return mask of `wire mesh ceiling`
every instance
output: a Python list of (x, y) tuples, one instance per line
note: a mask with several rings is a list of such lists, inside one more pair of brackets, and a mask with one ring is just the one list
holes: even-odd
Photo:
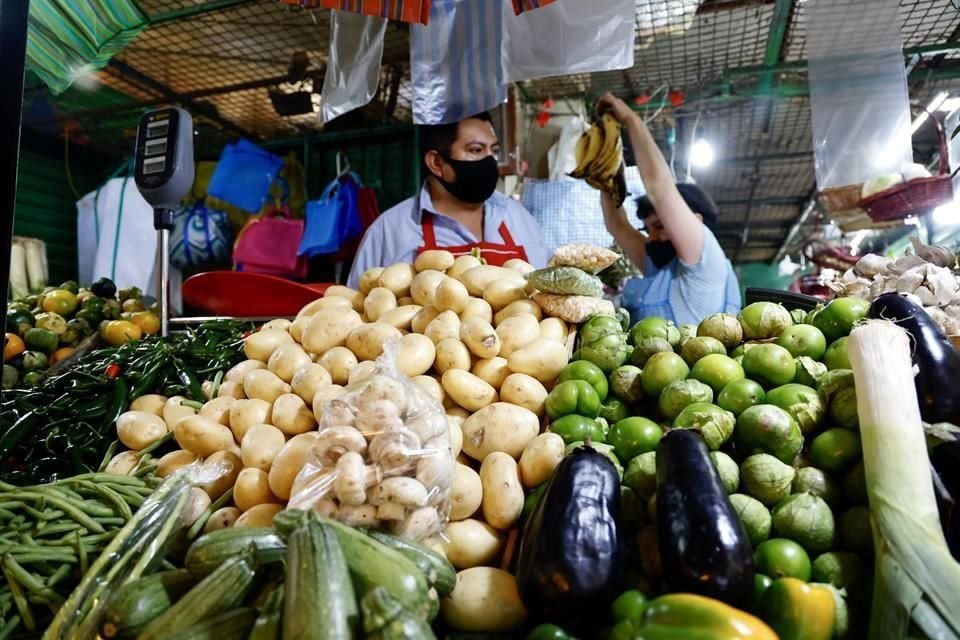
[[(811, 134), (810, 103), (805, 91), (806, 25), (804, 0), (704, 0), (694, 12), (665, 12), (663, 0), (637, 0), (635, 66), (623, 71), (557, 77), (522, 83), (521, 94), (534, 104), (548, 98), (596, 96), (608, 90), (628, 99), (680, 90), (687, 100), (677, 108), (669, 105), (651, 122), (655, 135), (662, 138), (674, 122), (681, 132), (697, 130), (717, 148), (717, 163), (692, 174), (717, 201), (722, 213), (717, 236), (735, 261), (770, 260), (777, 254), (815, 189)], [(329, 43), (330, 12), (285, 6), (274, 0), (140, 0), (141, 9), (151, 18), (151, 26), (90, 83), (92, 88), (77, 87), (53, 98), (35, 80), (26, 92), (24, 126), (60, 134), (65, 131), (76, 141), (109, 150), (130, 148), (139, 114), (145, 107), (177, 101), (190, 107), (212, 150), (240, 134), (261, 141), (302, 135), (319, 131), (315, 113), (284, 117), (273, 107), (270, 92), (309, 91), (316, 103), (324, 75)], [(905, 50), (956, 43), (909, 58), (911, 98), (924, 103), (935, 93), (960, 87), (960, 11), (955, 0), (899, 0)], [(339, 128), (411, 121), (408, 26), (392, 21), (387, 31), (379, 93), (368, 107), (335, 123)], [(805, 232), (791, 234), (791, 249), (804, 243)], [(921, 137), (918, 152), (936, 147)], [(301, 56), (299, 68), (292, 74), (294, 56)], [(648, 116), (659, 108), (651, 101)]]

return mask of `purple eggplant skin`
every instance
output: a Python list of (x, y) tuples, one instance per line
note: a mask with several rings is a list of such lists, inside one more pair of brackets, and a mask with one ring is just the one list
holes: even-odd
[(620, 522), (620, 483), (618, 474), (611, 460), (588, 445), (572, 451), (558, 465), (522, 533), (516, 572), (519, 593), (524, 604), (536, 620), (547, 620), (576, 630), (596, 625), (597, 615), (607, 611), (611, 603), (624, 590), (627, 555)]
[(930, 455), (934, 476), (934, 487), (940, 513), (942, 526), (946, 540), (954, 558), (960, 561), (960, 442), (947, 442), (939, 444), (932, 449)]
[(914, 364), (918, 367), (915, 383), (922, 419), (928, 423), (947, 422), (960, 425), (960, 395), (957, 391), (957, 382), (960, 378), (960, 354), (922, 307), (901, 294), (888, 292), (876, 298), (871, 305), (869, 313), (870, 318), (889, 320), (906, 330), (911, 339)]
[(717, 599), (735, 606), (746, 605), (752, 594), (755, 573), (753, 551), (745, 530), (728, 498), (701, 434), (695, 430), (676, 429), (667, 433), (660, 441), (656, 455), (658, 540), (664, 579), (670, 592), (690, 592)]

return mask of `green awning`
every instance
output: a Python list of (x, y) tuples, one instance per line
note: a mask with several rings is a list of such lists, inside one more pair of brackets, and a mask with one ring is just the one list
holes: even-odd
[(26, 54), (28, 68), (35, 72), (54, 94), (59, 94), (69, 87), (78, 76), (98, 70), (138, 36), (148, 24), (148, 19), (133, 0), (32, 0), (29, 13), (27, 50)]

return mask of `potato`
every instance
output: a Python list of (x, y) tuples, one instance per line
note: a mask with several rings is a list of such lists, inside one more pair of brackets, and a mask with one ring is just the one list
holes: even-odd
[[(289, 332), (294, 341), (302, 345), (303, 333), (312, 318), (312, 314), (308, 316), (305, 316), (296, 318), (290, 327)], [(349, 308), (349, 303), (345, 303), (344, 307)]]
[(346, 385), (351, 371), (359, 363), (356, 357), (348, 348), (340, 346), (341, 347), (335, 347), (325, 352), (317, 362), (326, 369), (330, 375), (333, 383), (339, 385)]
[(463, 443), (463, 434), (461, 428), (462, 423), (465, 417), (447, 414), (447, 418), (450, 443), (453, 457), (456, 458), (460, 455)]
[(375, 361), (368, 360), (358, 364), (351, 372), (348, 381), (348, 385), (371, 376), (376, 372), (377, 368)]
[(463, 282), (470, 294), (477, 297), (483, 297), (484, 292), (492, 283), (502, 280), (512, 280), (520, 286), (526, 287), (526, 281), (523, 276), (514, 271), (500, 267), (488, 265), (481, 265), (468, 270), (463, 273), (459, 279)]
[(352, 330), (364, 324), (362, 317), (356, 311), (339, 308), (328, 308), (320, 311), (311, 318), (310, 322), (304, 330), (302, 338), (303, 346), (307, 351), (321, 356), (328, 350), (337, 346), (344, 346), (348, 336)]
[(245, 399), (246, 396), (243, 390), (242, 382), (225, 381), (222, 382), (218, 391), (218, 398), (228, 397), (236, 399)]
[(459, 314), (462, 321), (468, 318), (480, 318), (488, 323), (492, 323), (494, 317), (492, 308), (489, 303), (481, 298), (471, 297), (463, 311)]
[(298, 344), (294, 343), (282, 345), (275, 350), (268, 361), (268, 370), (276, 375), (285, 382), (289, 383), (298, 369), (312, 362), (310, 355)]
[(481, 508), (486, 522), (497, 529), (505, 531), (516, 525), (520, 518), (525, 497), (519, 474), (517, 461), (507, 453), (496, 451), (486, 456), (482, 462), (479, 473), (483, 487)]
[(442, 374), (452, 369), (461, 369), (469, 372), (471, 365), (470, 352), (464, 344), (457, 339), (453, 338), (447, 338), (439, 342), (436, 347), (436, 354), (434, 366), (438, 372)]
[(452, 593), (441, 599), (441, 616), (452, 628), (463, 631), (490, 632), (508, 632), (522, 627), (527, 621), (527, 612), (520, 598), (515, 577), (508, 572), (496, 568), (480, 566), (466, 569), (458, 573), (455, 587)]
[(565, 344), (548, 338), (538, 338), (522, 348), (511, 353), (508, 359), (508, 365), (513, 372), (529, 374), (545, 384), (554, 382), (568, 362), (568, 352)]
[(485, 359), (495, 357), (499, 354), (501, 347), (501, 340), (496, 331), (490, 323), (480, 318), (474, 317), (469, 317), (461, 321), (459, 338), (476, 357)]
[(271, 503), (257, 505), (246, 511), (235, 521), (234, 527), (271, 527), (272, 525), (274, 516), (284, 509), (284, 505)]
[(192, 407), (181, 405), (181, 401), (187, 399), (181, 396), (175, 396), (168, 398), (163, 409), (163, 419), (169, 432), (173, 431), (178, 421), (183, 418), (197, 414), (197, 411)]
[(436, 346), (428, 337), (414, 333), (403, 336), (400, 340), (397, 355), (397, 365), (401, 372), (408, 376), (413, 377), (419, 376), (427, 372), (433, 366), (436, 355)]
[(419, 375), (413, 378), (413, 382), (419, 386), (438, 402), (442, 404), (444, 400), (445, 393), (440, 382), (433, 377), (426, 375)]
[(334, 285), (327, 288), (324, 293), (324, 297), (341, 297), (346, 299), (350, 302), (352, 309), (358, 313), (363, 311), (364, 294), (348, 287), (340, 285)]
[(144, 411), (127, 411), (119, 416), (116, 421), (117, 436), (120, 442), (128, 448), (135, 451), (139, 451), (146, 447), (167, 434), (168, 430), (166, 425), (162, 418), (153, 413)]
[(423, 334), (431, 322), (438, 316), (440, 312), (432, 304), (423, 306), (414, 317), (411, 322), (411, 330), (416, 333)]
[(105, 467), (104, 472), (113, 475), (130, 475), (136, 469), (140, 462), (141, 458), (133, 451), (124, 451), (112, 457)]
[(414, 299), (410, 296), (406, 296), (398, 298), (397, 303), (398, 307), (414, 305)]
[(226, 426), (230, 427), (230, 411), (237, 401), (237, 399), (232, 397), (219, 397), (205, 403), (200, 410), (198, 415), (215, 421)]
[(540, 337), (552, 339), (565, 344), (568, 336), (568, 328), (565, 322), (559, 318), (549, 317), (541, 320), (539, 324), (540, 328)]
[(396, 263), (385, 268), (377, 282), (377, 286), (386, 288), (393, 292), (397, 298), (404, 297), (410, 295), (411, 284), (413, 278), (416, 274), (413, 265), (402, 263)]
[(527, 314), (522, 314), (507, 318), (497, 326), (497, 332), (501, 339), (502, 344), (499, 355), (508, 359), (516, 351), (531, 343), (539, 337), (539, 323), (535, 316)]
[(230, 428), (237, 442), (242, 442), (247, 430), (258, 424), (271, 424), (273, 404), (261, 399), (238, 400), (230, 409)]
[(257, 370), (249, 372), (243, 382), (245, 396), (251, 399), (261, 399), (271, 403), (278, 397), (286, 393), (290, 393), (291, 389), (290, 385), (286, 383), (272, 372), (264, 370)]
[(235, 444), (233, 434), (229, 428), (219, 423), (203, 417), (196, 415), (183, 418), (177, 422), (174, 431), (176, 441), (183, 448), (205, 458), (219, 451), (229, 451)]
[(366, 295), (373, 289), (377, 287), (377, 283), (384, 270), (384, 267), (374, 267), (364, 272), (360, 278), (358, 284), (360, 292)]
[(129, 411), (144, 411), (153, 414), (162, 418), (164, 406), (168, 399), (167, 397), (159, 394), (146, 394), (135, 399), (129, 406)]
[(477, 360), (473, 365), (471, 372), (478, 377), (486, 382), (499, 391), (504, 381), (511, 373), (508, 367), (508, 362), (505, 358), (499, 357)]
[(440, 312), (451, 311), (459, 315), (466, 307), (470, 296), (465, 285), (453, 278), (445, 277), (437, 287), (433, 304)]
[(367, 295), (363, 304), (363, 311), (369, 322), (375, 322), (385, 313), (397, 307), (397, 298), (391, 290), (381, 287), (374, 287)]
[(161, 478), (165, 478), (181, 468), (200, 460), (199, 456), (190, 451), (179, 449), (166, 454), (157, 461), (157, 468), (154, 473)]
[(289, 500), (293, 483), (296, 477), (308, 459), (311, 447), (317, 437), (317, 432), (308, 432), (294, 436), (288, 441), (276, 456), (269, 472), (269, 486), (274, 495), (283, 500)]
[(539, 435), (530, 442), (524, 450), (519, 462), (519, 470), (521, 482), (526, 489), (534, 489), (549, 479), (565, 454), (565, 442), (557, 433), (546, 432)]
[(285, 434), (275, 426), (264, 424), (254, 425), (247, 430), (241, 442), (241, 459), (245, 467), (254, 467), (268, 472), (276, 456), (286, 443)]
[(525, 288), (526, 284), (512, 278), (510, 279), (494, 280), (485, 289), (482, 294), (484, 300), (488, 302), (494, 312), (501, 310), (516, 301), (526, 299), (527, 295)]
[(211, 380), (206, 380), (201, 383), (201, 391), (203, 399), (203, 402), (209, 402), (213, 397), (213, 388), (214, 382)]
[(502, 402), (495, 402), (479, 410), (466, 419), (461, 427), (463, 432), (463, 451), (473, 459), (481, 461), (490, 453), (496, 451), (505, 452), (517, 460), (529, 442), (540, 432), (540, 421), (534, 413), (525, 408)]
[(417, 274), (412, 280), (410, 290), (410, 295), (415, 303), (422, 306), (433, 305), (435, 300), (438, 287), (444, 281), (448, 279), (442, 272), (433, 270), (426, 270)]
[(296, 394), (288, 393), (280, 396), (274, 401), (272, 412), (272, 424), (287, 435), (295, 435), (307, 432), (316, 428), (317, 424), (311, 409), (307, 407), (303, 399)]
[(499, 391), (503, 401), (530, 410), (538, 416), (543, 416), (545, 408), (545, 403), (548, 393), (543, 384), (531, 376), (520, 373), (511, 373), (504, 381)]
[(528, 262), (517, 258), (506, 261), (502, 266), (505, 268), (517, 271), (522, 275), (529, 273), (537, 269)]
[(342, 386), (334, 384), (319, 391), (315, 396), (312, 402), (313, 415), (319, 424), (323, 425), (323, 410), (324, 404), (336, 397), (343, 390)]
[(286, 331), (288, 331), (292, 324), (291, 320), (284, 318), (280, 318), (278, 319), (274, 319), (264, 324), (261, 328), (261, 330), (267, 330), (276, 329)]
[(464, 255), (456, 258), (453, 265), (446, 271), (446, 275), (460, 280), (465, 272), (482, 264), (479, 259), (472, 255)]
[(538, 304), (532, 300), (527, 299), (523, 300), (517, 300), (511, 303), (497, 312), (494, 317), (494, 325), (498, 326), (506, 319), (514, 316), (523, 315), (533, 315), (538, 322), (542, 319), (542, 311)]
[(179, 516), (179, 523), (184, 527), (189, 527), (208, 510), (212, 503), (212, 501), (208, 494), (201, 488), (197, 487), (191, 487), (188, 493), (188, 498)]
[(416, 304), (407, 304), (388, 311), (379, 317), (378, 322), (390, 325), (404, 332), (410, 331), (413, 319), (422, 307)]
[(347, 298), (339, 296), (326, 296), (317, 299), (304, 306), (298, 313), (293, 323), (290, 328), (292, 328), (296, 321), (311, 317), (321, 310), (332, 307), (347, 308), (353, 308), (351, 300)]
[(292, 390), (306, 402), (310, 403), (318, 391), (332, 383), (332, 378), (328, 371), (321, 365), (316, 363), (310, 362), (297, 370), (290, 381)]
[(235, 507), (222, 507), (212, 513), (203, 529), (204, 534), (214, 531), (231, 527), (241, 515), (241, 511)]
[(480, 507), (482, 498), (482, 484), (479, 474), (470, 467), (457, 463), (455, 467), (453, 480), (451, 488), (451, 509), (449, 517), (451, 521), (459, 521), (470, 517)]
[(498, 401), (499, 397), (496, 389), (483, 380), (466, 370), (454, 368), (445, 371), (442, 375), (442, 385), (446, 394), (450, 397), (460, 406), (470, 411), (476, 411), (494, 402)]
[(294, 343), (292, 336), (285, 330), (271, 329), (257, 331), (251, 334), (244, 340), (244, 352), (247, 358), (263, 362), (267, 362), (272, 354), (280, 345)]
[(234, 485), (239, 474), (243, 468), (243, 464), (238, 454), (231, 451), (218, 451), (206, 458), (202, 464), (200, 475), (203, 482), (198, 486), (205, 490), (212, 500), (218, 499)]
[[(442, 545), (443, 553), (457, 570), (461, 570), (485, 565), (493, 562), (501, 552), (503, 540), (500, 532), (486, 523), (473, 519), (465, 519), (458, 521), (451, 521), (444, 532), (447, 539)], [(471, 468), (470, 472), (476, 475)], [(479, 484), (479, 475), (476, 480)]]
[(447, 338), (459, 339), (460, 324), (460, 320), (455, 312), (448, 310), (440, 313), (428, 324), (423, 334), (432, 340), (436, 344)]
[(469, 417), (471, 413), (461, 407), (457, 407), (452, 409), (447, 410), (446, 415), (447, 413), (448, 417), (458, 418), (462, 421)]
[(280, 503), (270, 490), (268, 473), (260, 468), (249, 467), (243, 469), (237, 477), (234, 485), (233, 498), (234, 502), (239, 509), (245, 512), (260, 504)]
[(453, 254), (445, 250), (432, 249), (421, 252), (414, 261), (414, 267), (417, 272), (421, 272), (428, 270), (445, 271), (454, 265), (455, 261)]
[(394, 339), (400, 339), (402, 335), (398, 329), (388, 324), (377, 322), (371, 322), (357, 327), (347, 336), (346, 347), (355, 354), (359, 360), (374, 360), (382, 354), (384, 343)]

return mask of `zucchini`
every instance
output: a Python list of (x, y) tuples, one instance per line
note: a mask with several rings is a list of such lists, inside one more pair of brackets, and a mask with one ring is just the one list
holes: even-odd
[(269, 527), (230, 527), (205, 534), (191, 545), (187, 552), (184, 565), (191, 574), (199, 578), (206, 576), (228, 559), (234, 557), (248, 549), (253, 548), (253, 561), (256, 566), (282, 561), (286, 555), (286, 546), (281, 538)]
[(288, 537), (285, 584), (287, 588), (283, 619), (283, 639), (288, 640), (354, 640), (358, 627), (359, 613), (345, 558), (335, 532), (316, 522), (309, 522), (290, 533)]
[(376, 587), (365, 594), (360, 602), (363, 613), (365, 640), (435, 640), (435, 636), (430, 625), (419, 616), (404, 608), (399, 601), (395, 598), (384, 587)]
[(204, 620), (182, 631), (176, 633), (177, 640), (245, 640), (248, 636), (251, 627), (257, 617), (257, 609), (249, 608), (237, 608)]
[(267, 597), (252, 627), (248, 640), (279, 640), (281, 636), (281, 622), (283, 613), (284, 593), (284, 583), (276, 586)]
[(357, 530), (332, 519), (320, 518), (324, 525), (334, 531), (343, 551), (357, 596), (361, 598), (377, 586), (383, 586), (407, 609), (423, 617), (428, 616), (432, 607), (428, 584), (426, 578), (413, 562), (400, 553)]
[(247, 552), (225, 561), (195, 586), (175, 604), (147, 625), (137, 640), (158, 640), (172, 637), (203, 620), (234, 608), (240, 604), (250, 590), (256, 573)]
[(446, 595), (452, 592), (456, 582), (456, 571), (452, 564), (440, 554), (435, 551), (408, 539), (374, 530), (369, 530), (368, 534), (379, 542), (401, 553), (413, 562), (421, 570), (440, 596)]
[(195, 579), (187, 570), (172, 570), (158, 573), (132, 581), (120, 587), (108, 600), (105, 606), (101, 633), (104, 638), (125, 637), (133, 637), (147, 624), (168, 609), (194, 585)]

